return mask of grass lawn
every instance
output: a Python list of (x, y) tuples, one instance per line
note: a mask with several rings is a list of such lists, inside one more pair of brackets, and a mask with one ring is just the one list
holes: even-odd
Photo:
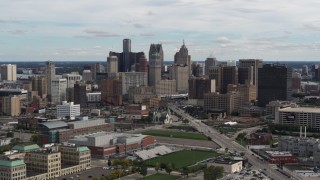
[(155, 174), (148, 176), (145, 177), (140, 179), (141, 180), (175, 180), (179, 178), (179, 176), (175, 176), (167, 174), (162, 174), (156, 173), (158, 174)]
[(194, 164), (205, 159), (218, 156), (219, 154), (213, 151), (209, 151), (191, 150), (182, 150), (173, 153), (151, 159), (145, 161), (145, 164), (148, 166), (156, 166), (157, 163), (163, 163), (161, 162), (167, 163), (171, 162), (174, 163), (175, 167), (177, 170), (183, 168), (181, 167), (186, 167)]
[(204, 135), (200, 133), (186, 132), (178, 131), (160, 130), (149, 130), (145, 131), (141, 134), (147, 135), (158, 136), (166, 137), (179, 138), (186, 139), (203, 140), (208, 140), (208, 138)]

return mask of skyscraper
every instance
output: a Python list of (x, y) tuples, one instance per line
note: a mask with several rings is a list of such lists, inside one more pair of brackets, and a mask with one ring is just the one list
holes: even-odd
[[(261, 59), (240, 59), (239, 62), (239, 68), (247, 68), (252, 67), (253, 73), (252, 72), (253, 76), (252, 78), (253, 82), (252, 82), (256, 87), (257, 89), (258, 87), (258, 72), (259, 68), (262, 68), (263, 66), (263, 60)], [(258, 88), (257, 91), (257, 96), (259, 92), (258, 93)]]
[(148, 72), (148, 64), (147, 59), (144, 54), (143, 56), (141, 56), (136, 64), (136, 72)]
[(209, 68), (217, 65), (217, 61), (216, 58), (212, 57), (208, 57), (205, 61), (205, 75), (208, 75), (209, 73)]
[(291, 88), (292, 84), (292, 68), (285, 66), (287, 65), (281, 64), (267, 64), (262, 66), (264, 68), (260, 68), (258, 72), (258, 105), (260, 106), (264, 106), (270, 102), (270, 101), (281, 100), (286, 100), (290, 99), (292, 90)]
[(149, 86), (155, 86), (158, 81), (161, 80), (161, 56), (158, 50), (158, 46), (153, 44), (151, 44), (149, 52)]
[(188, 53), (188, 50), (185, 45), (184, 41), (183, 40), (183, 44), (180, 49), (178, 53), (177, 51), (174, 57), (174, 64), (179, 65), (189, 66), (188, 67), (188, 74), (190, 77), (191, 73), (191, 57)]
[(49, 96), (49, 100), (51, 100), (52, 90), (52, 82), (55, 78), (55, 63), (51, 61), (47, 61), (46, 64), (46, 70), (47, 86), (47, 92), (48, 90), (47, 95)]
[(63, 79), (65, 78), (61, 79), (57, 79), (50, 81), (52, 82), (51, 91), (51, 102), (54, 104), (61, 104), (63, 100), (64, 102), (66, 99), (66, 95), (67, 83), (67, 79)]
[(15, 64), (4, 64), (0, 66), (1, 80), (17, 81), (15, 80), (17, 80), (16, 76), (17, 72), (17, 69)]
[(87, 105), (86, 88), (86, 84), (83, 82), (79, 81), (75, 84), (74, 85), (74, 97), (77, 97), (73, 99), (75, 104), (80, 104), (81, 107), (85, 107)]
[(42, 98), (45, 98), (47, 94), (47, 81), (45, 77), (35, 76), (31, 78), (32, 82), (32, 89), (33, 91), (37, 91), (39, 96)]
[(132, 66), (135, 65), (144, 54), (143, 52), (131, 52), (131, 40), (129, 39), (124, 39), (123, 42), (123, 52), (121, 53), (110, 51), (109, 53), (109, 57), (114, 56), (116, 56), (118, 59), (118, 72), (129, 72), (136, 69), (131, 69)]
[(222, 67), (222, 72), (221, 89), (221, 93), (227, 93), (227, 90), (228, 84), (238, 84), (238, 68), (235, 66), (224, 66), (226, 67)]
[(161, 70), (163, 73), (165, 69), (164, 68), (164, 54), (162, 46), (162, 44), (151, 44), (150, 46), (149, 55), (149, 59), (150, 61), (150, 56), (155, 53), (158, 53), (160, 56), (161, 66)]
[(118, 57), (116, 56), (109, 56), (107, 59), (107, 73), (117, 73), (118, 71)]

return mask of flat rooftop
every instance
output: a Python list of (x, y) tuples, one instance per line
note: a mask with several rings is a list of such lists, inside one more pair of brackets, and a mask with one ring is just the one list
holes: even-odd
[(289, 112), (304, 113), (319, 113), (320, 115), (320, 110), (319, 108), (299, 107), (295, 108), (287, 107), (288, 108), (283, 108), (278, 111), (281, 112)]

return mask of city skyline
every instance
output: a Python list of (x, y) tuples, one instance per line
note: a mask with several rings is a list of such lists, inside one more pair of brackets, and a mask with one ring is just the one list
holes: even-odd
[(143, 0), (139, 1), (125, 0), (113, 2), (100, 0), (90, 1), (40, 1), (30, 0), (22, 1), (15, 0), (2, 2), (0, 9), (0, 61), (45, 61), (49, 59), (55, 61), (84, 61), (88, 60), (105, 61), (110, 51), (122, 52), (122, 40), (126, 38), (131, 39), (132, 52), (138, 52), (142, 51), (147, 55), (151, 43), (163, 43), (164, 61), (173, 61), (174, 55), (180, 48), (184, 40), (193, 61), (204, 61), (208, 56), (213, 55), (219, 60), (236, 60), (250, 58), (279, 61), (315, 61), (320, 60), (319, 54), (320, 44), (320, 19), (315, 16), (320, 6), (320, 2), (313, 0), (307, 2), (286, 0), (279, 2), (274, 0), (266, 2), (259, 0), (219, 0), (211, 1), (207, 0), (193, 1), (164, 0), (152, 1)]

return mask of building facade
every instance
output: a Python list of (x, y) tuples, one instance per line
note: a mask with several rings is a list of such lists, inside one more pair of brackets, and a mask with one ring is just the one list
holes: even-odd
[(51, 81), (51, 99), (53, 104), (60, 104), (63, 103), (61, 102), (66, 100), (66, 94), (67, 84), (67, 80), (63, 78), (64, 79), (55, 79)]
[(122, 87), (122, 93), (123, 95), (127, 94), (130, 87), (135, 86), (147, 86), (148, 84), (148, 74), (145, 72), (125, 72), (123, 73), (119, 73), (120, 79), (121, 77)]
[(60, 119), (67, 119), (74, 120), (76, 116), (80, 116), (80, 104), (74, 104), (73, 102), (67, 103), (67, 101), (63, 101), (61, 105), (57, 105), (57, 118)]
[(10, 96), (1, 97), (2, 102), (1, 107), (2, 112), (9, 116), (19, 116), (21, 113), (20, 99), (19, 96), (14, 95), (13, 97), (12, 95)]
[(118, 73), (118, 57), (116, 56), (109, 56), (107, 59), (107, 73)]
[(229, 92), (225, 94), (215, 93), (208, 93), (204, 95), (204, 110), (209, 111), (214, 111), (221, 110), (225, 112), (229, 115), (232, 113), (237, 112), (238, 112), (240, 105), (240, 93), (238, 92)]
[(156, 46), (152, 45), (150, 46), (149, 55), (149, 86), (155, 86), (158, 81), (161, 80), (161, 66), (162, 68), (161, 60), (161, 56), (158, 52), (157, 50), (151, 48), (156, 48)]
[(17, 79), (17, 68), (15, 64), (2, 64), (0, 67), (1, 80), (16, 81)]
[(47, 95), (49, 95), (49, 100), (52, 98), (50, 98), (51, 96), (52, 86), (52, 82), (55, 78), (56, 71), (55, 70), (55, 63), (51, 61), (47, 61), (45, 64), (46, 69), (45, 73), (46, 71), (47, 87)]

